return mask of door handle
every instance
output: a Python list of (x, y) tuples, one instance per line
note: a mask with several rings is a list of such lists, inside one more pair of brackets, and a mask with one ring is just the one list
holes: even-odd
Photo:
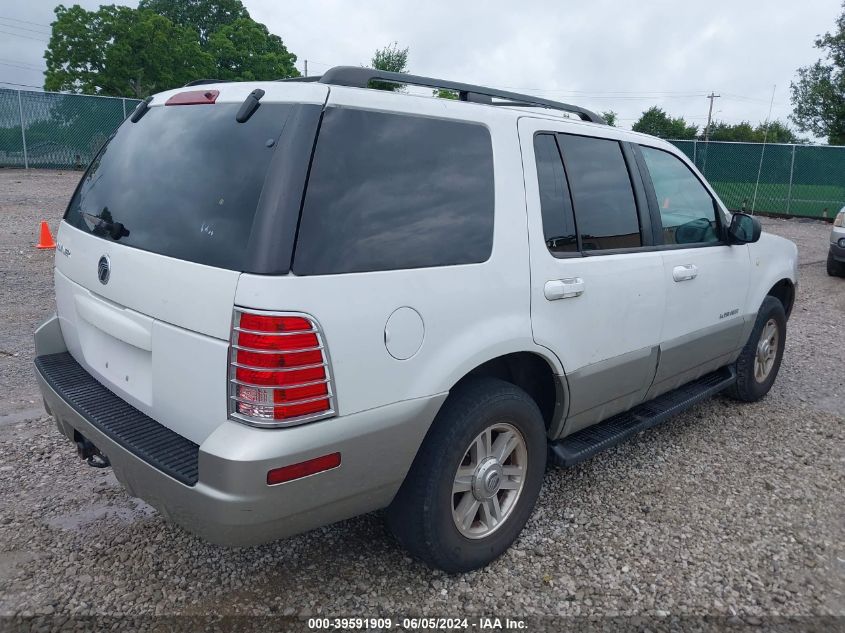
[(673, 267), (673, 278), (675, 282), (678, 282), (695, 279), (698, 274), (698, 268), (693, 264), (686, 264)]
[(583, 279), (579, 277), (547, 281), (544, 287), (544, 295), (548, 301), (552, 301), (560, 299), (577, 297), (584, 293), (585, 287), (585, 283)]

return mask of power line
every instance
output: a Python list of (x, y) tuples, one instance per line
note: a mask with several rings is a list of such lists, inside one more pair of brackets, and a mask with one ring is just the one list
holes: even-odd
[(19, 19), (5, 16), (0, 16), (1, 19), (29, 24), (37, 26), (42, 26), (46, 27), (51, 28), (50, 25), (24, 20)]
[(38, 66), (19, 60), (9, 59), (0, 58), (0, 62), (5, 62), (8, 64), (17, 65), (22, 67), (26, 67), (37, 70), (41, 70), (42, 68)]
[(41, 73), (42, 71), (41, 69), (31, 68), (26, 67), (15, 64), (5, 63), (7, 62), (0, 61), (0, 65), (17, 68), (17, 69), (21, 69), (37, 73)]
[[(4, 27), (16, 29), (30, 32), (42, 35), (47, 35), (50, 33), (47, 33), (42, 30), (38, 30), (25, 27), (19, 26), (12, 24), (4, 24), (0, 23)], [(1, 21), (4, 18), (0, 18)]]
[(16, 33), (0, 30), (0, 34), (1, 33), (21, 38), (33, 40), (43, 42), (47, 42), (50, 40), (45, 39), (37, 38), (25, 35), (21, 35)]
[(43, 91), (43, 87), (35, 85), (27, 84), (16, 83), (12, 82), (0, 81), (0, 84), (2, 84), (23, 87), (36, 88)]

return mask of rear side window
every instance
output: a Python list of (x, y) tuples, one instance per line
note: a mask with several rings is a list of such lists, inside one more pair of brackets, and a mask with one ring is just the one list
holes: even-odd
[(125, 122), (94, 161), (69, 204), (65, 219), (77, 228), (111, 241), (164, 255), (207, 265), (237, 270), (244, 268), (253, 221), (269, 164), (292, 106), (284, 104), (262, 104), (248, 121), (239, 124), (235, 119), (240, 104), (153, 106), (137, 123)]
[(640, 146), (649, 172), (659, 207), (665, 244), (690, 244), (719, 242), (718, 227), (714, 203), (713, 199), (703, 185), (682, 161), (668, 152), (648, 147)]
[(557, 138), (560, 145), (570, 188), (575, 215), (583, 251), (638, 247), (642, 245), (638, 214), (630, 177), (621, 147), (617, 141), (558, 133)]
[(492, 248), (494, 212), (494, 188), (492, 146), (489, 132), (484, 126), (462, 122), (344, 108), (330, 108), (324, 113), (309, 178), (294, 258), (294, 273), (307, 275), (358, 272), (478, 263), (489, 258)]
[(578, 252), (577, 236), (570, 194), (557, 144), (553, 134), (537, 134), (534, 139), (535, 156), (544, 233), (546, 245), (553, 254)]

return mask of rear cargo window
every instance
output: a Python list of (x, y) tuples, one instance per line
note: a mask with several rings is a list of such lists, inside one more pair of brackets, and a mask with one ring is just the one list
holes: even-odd
[(492, 250), (494, 203), (493, 159), (490, 132), (482, 125), (446, 120), (332, 107), (324, 113), (308, 184), (293, 265), (296, 274), (328, 274), (478, 263), (487, 260)]
[(235, 119), (240, 103), (152, 107), (137, 123), (125, 122), (94, 161), (70, 203), (65, 219), (78, 229), (133, 247), (197, 263), (236, 270), (244, 269), (253, 221), (270, 160), (292, 106), (285, 104), (262, 104), (248, 121), (239, 124)]

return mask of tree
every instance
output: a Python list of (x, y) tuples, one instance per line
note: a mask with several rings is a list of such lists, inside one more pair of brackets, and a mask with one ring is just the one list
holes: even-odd
[(787, 143), (800, 143), (805, 142), (786, 124), (778, 120), (773, 120), (768, 125), (761, 123), (754, 127), (751, 123), (746, 121), (735, 124), (730, 124), (722, 122), (716, 122), (711, 127), (710, 140), (717, 141)]
[(288, 51), (279, 37), (270, 33), (265, 25), (253, 21), (239, 0), (143, 0), (138, 10), (120, 6), (102, 6), (98, 11), (88, 11), (77, 5), (69, 8), (60, 5), (55, 9), (56, 17), (46, 54), (45, 89), (50, 90), (143, 98), (153, 93), (180, 86), (198, 78), (216, 78), (230, 80), (271, 80), (300, 75), (295, 67), (296, 56)]
[(815, 41), (815, 47), (825, 52), (825, 56), (814, 64), (798, 69), (798, 81), (791, 84), (793, 111), (791, 119), (801, 130), (827, 139), (831, 145), (845, 145), (845, 3), (843, 3), (843, 11), (836, 23), (837, 30), (833, 33), (827, 33)]
[(147, 9), (167, 18), (176, 25), (188, 28), (196, 32), (201, 46), (205, 47), (213, 33), (223, 27), (243, 18), (250, 19), (249, 13), (240, 0), (140, 0), (138, 9)]
[(715, 141), (727, 141), (756, 142), (754, 127), (748, 122), (745, 121), (734, 125), (723, 122), (715, 122), (711, 125), (709, 139)]
[(631, 128), (635, 131), (640, 132), (668, 139), (694, 139), (698, 131), (698, 127), (687, 123), (682, 117), (674, 118), (669, 117), (666, 112), (657, 106), (653, 106), (644, 112), (640, 118)]
[(141, 99), (153, 93), (180, 85), (198, 77), (207, 76), (213, 69), (213, 59), (201, 49), (193, 33), (150, 11), (114, 6), (103, 6), (97, 11), (88, 11), (77, 5), (69, 8), (60, 5), (55, 9), (56, 19), (45, 56), (47, 63), (44, 86), (46, 90), (76, 92), (117, 96), (131, 95)]
[(266, 26), (247, 17), (238, 19), (217, 29), (208, 39), (207, 49), (214, 61), (216, 67), (215, 78), (226, 80), (270, 80), (287, 77), (298, 76), (299, 72), (295, 67), (296, 56), (288, 52), (282, 41), (277, 35), (270, 34)]
[(439, 88), (433, 90), (433, 96), (435, 97), (453, 100), (459, 100), (459, 92), (452, 90)]
[(778, 120), (770, 121), (767, 127), (765, 124), (759, 124), (755, 130), (756, 135), (760, 142), (765, 141), (771, 143), (806, 143), (807, 139), (799, 137), (788, 125)]
[[(371, 67), (379, 70), (400, 73), (408, 73), (407, 65), (409, 48), (400, 49), (397, 42), (394, 42), (382, 49), (377, 49), (371, 61)], [(382, 90), (393, 91), (402, 90), (405, 85), (389, 82), (374, 81), (370, 83), (370, 87)]]
[(151, 10), (167, 18), (177, 25), (192, 31), (198, 39), (200, 46), (213, 57), (215, 69), (212, 74), (213, 78), (229, 80), (272, 80), (300, 75), (295, 66), (296, 56), (289, 52), (280, 38), (270, 33), (266, 26), (253, 20), (240, 0), (141, 0), (138, 8)]
[(612, 127), (616, 127), (617, 119), (618, 115), (615, 111), (609, 110), (601, 113), (602, 117), (608, 125)]

